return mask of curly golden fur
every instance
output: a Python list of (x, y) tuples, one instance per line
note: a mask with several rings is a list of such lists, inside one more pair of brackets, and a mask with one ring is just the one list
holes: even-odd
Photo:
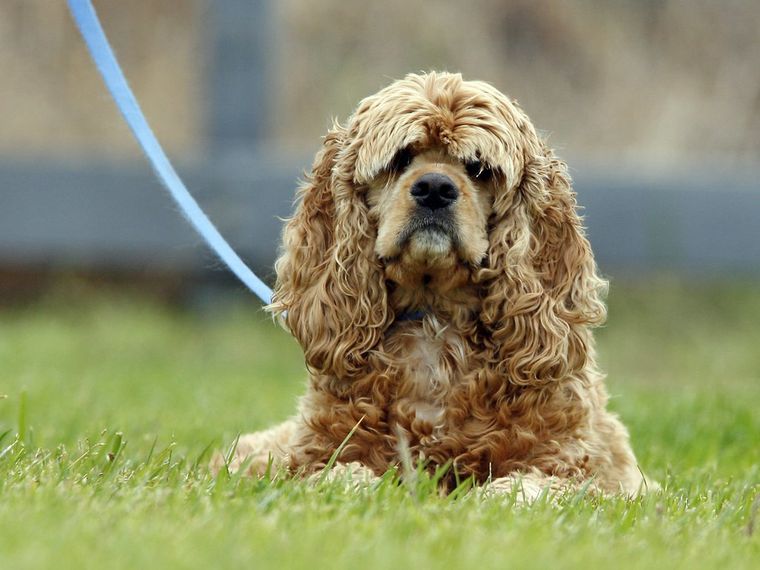
[(554, 156), (519, 106), (487, 83), (463, 80), (459, 74), (432, 73), (407, 76), (364, 100), (345, 125), (335, 124), (326, 136), (305, 183), (300, 187), (295, 215), (286, 224), (272, 307), (302, 346), (310, 377), (296, 417), (278, 427), (241, 438), (235, 463), (246, 460), (252, 473), (263, 473), (270, 461), (305, 475), (321, 470), (355, 426), (338, 459), (344, 464), (361, 465), (378, 475), (399, 463), (401, 448), (430, 467), (452, 463), (451, 476), (509, 489), (520, 477), (555, 488), (557, 480), (568, 485), (591, 481), (600, 491), (636, 494), (645, 486), (623, 425), (606, 408), (608, 397), (595, 358), (592, 328), (604, 322), (606, 282), (600, 278), (579, 217), (565, 164)]

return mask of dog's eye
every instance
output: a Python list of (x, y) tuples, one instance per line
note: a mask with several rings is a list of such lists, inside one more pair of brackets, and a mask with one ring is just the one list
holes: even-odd
[(473, 161), (466, 163), (465, 167), (468, 175), (472, 178), (482, 182), (492, 179), (493, 171), (480, 161)]
[(398, 174), (402, 173), (411, 163), (414, 157), (411, 149), (407, 147), (397, 152), (392, 161), (390, 167), (392, 171)]

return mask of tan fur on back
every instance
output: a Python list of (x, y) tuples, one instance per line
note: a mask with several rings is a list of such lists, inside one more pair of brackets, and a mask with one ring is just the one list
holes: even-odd
[[(595, 358), (592, 328), (604, 322), (606, 282), (600, 278), (581, 223), (566, 167), (545, 144), (520, 108), (488, 83), (464, 81), (459, 74), (431, 73), (406, 77), (361, 102), (345, 125), (336, 124), (328, 133), (307, 180), (299, 191), (295, 215), (285, 227), (273, 308), (303, 348), (310, 379), (296, 416), (280, 427), (242, 438), (235, 462), (248, 458), (251, 473), (262, 473), (270, 459), (295, 473), (310, 474), (322, 469), (353, 428), (357, 429), (338, 457), (341, 463), (364, 466), (378, 475), (399, 464), (402, 448), (431, 468), (452, 462), (450, 484), (458, 477), (493, 482), (493, 489), (514, 489), (515, 481), (528, 481), (531, 489), (577, 485), (592, 479), (599, 490), (636, 494), (644, 485), (622, 423), (606, 409), (607, 395)], [(425, 174), (443, 175), (457, 190), (457, 198), (444, 210), (426, 211), (412, 192)]]

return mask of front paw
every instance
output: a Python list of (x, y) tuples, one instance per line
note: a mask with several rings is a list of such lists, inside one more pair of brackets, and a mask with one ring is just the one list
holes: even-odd
[(273, 475), (282, 471), (287, 471), (290, 465), (289, 454), (289, 444), (293, 431), (293, 426), (289, 421), (274, 428), (242, 436), (235, 441), (232, 448), (227, 454), (217, 451), (212, 458), (209, 466), (212, 473), (216, 477), (223, 469), (230, 473), (236, 473), (242, 469), (245, 476), (260, 477), (268, 474)]
[(317, 484), (326, 482), (331, 483), (343, 483), (347, 489), (356, 489), (368, 487), (381, 479), (370, 469), (357, 461), (348, 463), (337, 463), (329, 469), (324, 469), (313, 474), (308, 477), (308, 481), (313, 484)]

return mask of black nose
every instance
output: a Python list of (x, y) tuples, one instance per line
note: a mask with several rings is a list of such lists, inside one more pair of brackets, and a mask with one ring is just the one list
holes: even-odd
[(434, 210), (447, 207), (457, 200), (459, 193), (455, 184), (448, 176), (438, 173), (426, 173), (414, 182), (411, 188), (411, 194), (415, 199), (418, 205)]

